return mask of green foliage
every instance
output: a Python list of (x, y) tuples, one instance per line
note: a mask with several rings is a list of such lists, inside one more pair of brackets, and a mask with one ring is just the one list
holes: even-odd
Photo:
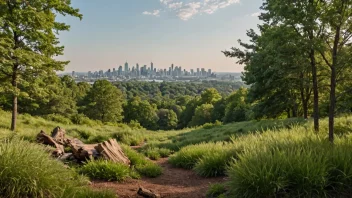
[(223, 123), (217, 120), (216, 119), (215, 123), (205, 123), (202, 127), (205, 129), (211, 129), (215, 127), (221, 126)]
[(91, 160), (86, 163), (80, 168), (80, 172), (88, 176), (93, 179), (100, 179), (110, 181), (123, 181), (128, 178), (131, 178), (131, 175), (136, 178), (136, 173), (130, 173), (134, 170), (130, 170), (129, 166), (126, 165), (121, 163), (117, 163), (105, 160)]
[(146, 163), (142, 165), (138, 165), (136, 166), (136, 170), (141, 174), (147, 177), (154, 178), (160, 176), (162, 173), (162, 168), (156, 164), (150, 161), (147, 161)]
[(189, 124), (189, 126), (200, 126), (206, 123), (207, 123), (211, 122), (211, 118), (212, 118), (211, 114), (213, 110), (214, 106), (211, 104), (202, 104), (202, 105), (197, 107), (195, 110), (194, 116), (193, 116), (191, 121)]
[(157, 160), (161, 157), (159, 152), (158, 149), (153, 148), (149, 148), (151, 149), (147, 149), (145, 152), (145, 155), (152, 160)]
[(74, 193), (82, 194), (85, 189), (86, 179), (79, 176), (72, 170), (66, 169), (61, 162), (49, 158), (47, 153), (45, 151), (44, 147), (24, 141), (14, 139), (12, 140), (1, 140), (0, 149), (0, 192), (2, 196), (7, 197), (69, 197)]
[[(61, 2), (60, 0), (52, 0), (50, 4), (39, 0), (34, 0), (29, 3), (21, 1), (0, 1), (0, 8), (1, 33), (0, 42), (0, 57), (2, 61), (0, 65), (2, 84), (1, 86), (5, 88), (7, 94), (14, 100), (25, 98), (29, 100), (33, 99), (23, 88), (29, 87), (38, 88), (36, 79), (45, 76), (54, 76), (56, 71), (63, 70), (68, 61), (60, 61), (53, 58), (56, 56), (63, 55), (64, 48), (59, 45), (58, 37), (59, 32), (69, 30), (70, 26), (56, 21), (56, 13), (82, 18), (78, 9), (71, 8), (70, 1)], [(17, 102), (11, 109), (17, 114)], [(12, 124), (12, 130), (15, 130), (15, 121)]]
[(225, 187), (225, 185), (218, 183), (214, 184), (210, 185), (210, 186), (206, 194), (206, 197), (209, 198), (217, 198), (222, 195), (224, 195), (227, 191)]
[(247, 90), (243, 88), (241, 88), (229, 96), (226, 100), (227, 100), (227, 102), (225, 110), (225, 114), (223, 119), (225, 123), (234, 122), (238, 122), (247, 120), (246, 116), (246, 112), (247, 112), (249, 108), (249, 104), (248, 106), (245, 101), (247, 97)]
[(123, 150), (124, 152), (131, 162), (131, 165), (135, 167), (135, 168), (140, 174), (145, 176), (148, 177), (156, 177), (162, 174), (162, 168), (158, 165), (147, 159), (146, 159), (144, 155), (137, 152), (129, 147), (125, 145), (122, 145)]
[(222, 98), (218, 91), (214, 88), (209, 88), (205, 90), (201, 93), (200, 105), (201, 104), (214, 104)]
[(108, 81), (104, 80), (99, 80), (95, 82), (85, 98), (85, 103), (86, 105), (84, 109), (85, 114), (92, 119), (99, 120), (103, 122), (117, 122), (121, 121), (123, 117), (122, 114), (123, 111), (122, 106), (123, 100), (121, 91), (114, 86)]
[(56, 122), (63, 124), (69, 125), (67, 124), (72, 124), (71, 120), (61, 115), (54, 114), (50, 114), (43, 117), (47, 120), (48, 120)]
[(159, 109), (157, 113), (159, 119), (157, 123), (158, 127), (163, 130), (170, 130), (177, 127), (178, 120), (177, 117), (176, 113), (172, 110), (164, 109)]
[(126, 122), (130, 122), (133, 120), (138, 121), (144, 128), (151, 129), (156, 129), (157, 127), (157, 123), (158, 117), (155, 109), (149, 102), (138, 97), (133, 97), (135, 98), (130, 99), (124, 107), (124, 121)]

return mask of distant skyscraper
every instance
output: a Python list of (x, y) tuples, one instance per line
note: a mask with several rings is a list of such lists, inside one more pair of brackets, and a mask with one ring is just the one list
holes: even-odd
[(75, 77), (75, 71), (72, 71), (72, 77)]
[(208, 69), (208, 76), (210, 77), (212, 73), (211, 69)]
[(128, 75), (129, 67), (127, 61), (125, 64), (125, 71), (124, 69), (125, 75)]
[(138, 62), (136, 65), (136, 71), (138, 77), (140, 74), (140, 70)]
[(153, 61), (152, 63), (151, 61), (151, 73), (153, 76), (154, 70)]
[(122, 69), (123, 71), (122, 66), (119, 66), (118, 71), (118, 76), (122, 76), (122, 71), (123, 73)]
[(200, 70), (201, 69), (197, 68), (197, 75), (199, 78), (200, 74)]

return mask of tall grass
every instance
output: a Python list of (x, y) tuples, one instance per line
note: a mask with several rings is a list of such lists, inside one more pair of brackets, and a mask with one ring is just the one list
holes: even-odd
[[(12, 140), (2, 140), (0, 144), (0, 196), (5, 197), (13, 198), (22, 197), (81, 197), (89, 191), (86, 186), (88, 180), (82, 176), (78, 175), (75, 171), (65, 168), (61, 162), (50, 158), (44, 147), (24, 141), (14, 139)], [(112, 197), (110, 193), (106, 193), (94, 192), (96, 196), (94, 197)]]

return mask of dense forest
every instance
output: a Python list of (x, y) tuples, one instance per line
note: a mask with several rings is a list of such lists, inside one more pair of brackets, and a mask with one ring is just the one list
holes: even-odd
[[(245, 94), (246, 90), (244, 88), (237, 92), (243, 85), (241, 82), (220, 82), (216, 81), (192, 82), (150, 82), (132, 81), (111, 83), (104, 80), (97, 81), (92, 85), (85, 82), (76, 83), (70, 76), (56, 77), (58, 76), (53, 76), (46, 78), (37, 78), (34, 83), (29, 86), (19, 86), (23, 93), (18, 100), (18, 111), (21, 113), (26, 113), (37, 116), (42, 116), (52, 120), (67, 123), (81, 124), (106, 123), (113, 124), (123, 123), (136, 125), (153, 130), (166, 130), (197, 126), (207, 123), (239, 121), (245, 119), (242, 115), (232, 119), (232, 113), (228, 108), (234, 109), (233, 101), (231, 101), (236, 94)], [(1, 97), (0, 104), (3, 110), (11, 110), (12, 106), (11, 99), (11, 95), (4, 92)]]

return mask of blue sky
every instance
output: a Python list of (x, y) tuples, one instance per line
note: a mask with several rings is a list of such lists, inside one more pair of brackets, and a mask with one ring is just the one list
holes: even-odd
[(256, 29), (259, 20), (257, 14), (262, 3), (262, 0), (72, 0), (73, 7), (78, 8), (83, 15), (83, 21), (70, 17), (62, 17), (58, 19), (71, 25), (71, 30), (67, 32), (62, 32), (59, 37), (61, 42), (65, 47), (65, 55), (58, 59), (71, 61), (64, 71), (93, 71), (101, 69), (105, 70), (123, 65), (126, 60), (131, 66), (137, 63), (149, 65), (152, 60), (156, 68), (167, 68), (173, 63), (186, 69), (209, 68), (217, 72), (240, 72), (244, 68), (235, 64), (235, 60), (226, 58), (221, 51), (237, 45), (237, 39), (246, 40), (246, 30), (252, 28)]

